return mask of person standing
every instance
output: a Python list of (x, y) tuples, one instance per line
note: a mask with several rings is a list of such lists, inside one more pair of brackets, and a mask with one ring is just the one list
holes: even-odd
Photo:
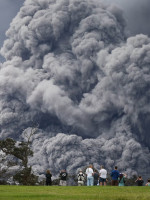
[(125, 186), (125, 178), (128, 176), (126, 174), (120, 173), (118, 180), (119, 182), (119, 186)]
[(65, 169), (61, 170), (59, 177), (60, 177), (60, 186), (66, 186), (67, 184), (67, 177), (68, 175)]
[(52, 180), (51, 179), (52, 175), (49, 169), (48, 171), (47, 169), (46, 173), (45, 177), (46, 175), (46, 185), (48, 186), (52, 184)]
[(87, 186), (93, 186), (93, 180), (94, 182), (93, 176), (93, 172), (92, 165), (88, 165), (90, 166), (86, 169), (87, 181)]
[(150, 186), (150, 179), (148, 179), (146, 184), (144, 185), (146, 186)]
[(99, 182), (99, 174), (95, 168), (93, 175), (94, 181), (94, 186), (97, 186)]
[(138, 186), (143, 186), (144, 181), (143, 180), (141, 176), (139, 176), (135, 182), (136, 182)]
[(118, 186), (118, 185), (119, 171), (117, 170), (118, 168), (116, 165), (114, 169), (111, 173), (112, 182), (112, 186)]
[(85, 176), (82, 171), (81, 169), (78, 174), (78, 178), (77, 176), (78, 180), (78, 186), (83, 186), (84, 184)]
[(100, 186), (104, 185), (105, 187), (106, 185), (107, 172), (106, 168), (105, 170), (103, 166), (101, 166), (101, 168), (99, 172), (100, 176), (100, 180), (99, 183), (100, 181)]

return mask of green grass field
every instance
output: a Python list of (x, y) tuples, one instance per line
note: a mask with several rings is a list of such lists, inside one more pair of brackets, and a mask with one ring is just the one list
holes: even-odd
[(82, 186), (84, 187), (72, 186), (63, 187), (57, 186), (0, 186), (0, 200), (19, 200), (17, 199), (26, 200), (44, 200), (48, 199), (57, 200), (150, 200), (150, 187), (137, 187), (139, 186), (133, 187), (135, 186), (129, 187), (113, 187), (109, 186), (105, 187), (101, 187), (97, 186), (93, 187)]

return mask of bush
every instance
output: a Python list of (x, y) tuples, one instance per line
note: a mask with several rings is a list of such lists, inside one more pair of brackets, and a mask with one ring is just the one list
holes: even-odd
[(16, 181), (20, 183), (22, 185), (36, 185), (38, 182), (38, 177), (34, 175), (31, 171), (31, 167), (29, 168), (25, 168), (13, 176), (14, 181)]

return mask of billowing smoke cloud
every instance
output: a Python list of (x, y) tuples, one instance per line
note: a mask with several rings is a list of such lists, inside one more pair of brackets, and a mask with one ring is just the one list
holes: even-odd
[(97, 0), (61, 0), (57, 1), (51, 0), (26, 0), (24, 5), (13, 21), (7, 33), (7, 38), (1, 51), (6, 60), (2, 65), (0, 72), (0, 106), (1, 116), (0, 120), (1, 138), (10, 137), (20, 139), (23, 130), (35, 124), (39, 124), (38, 134), (34, 136), (33, 144), (34, 156), (30, 161), (35, 171), (40, 174), (44, 172), (46, 168), (51, 168), (55, 174), (62, 168), (67, 168), (68, 171), (73, 171), (92, 162), (97, 168), (99, 164), (103, 164), (110, 170), (116, 163), (120, 169), (132, 174), (140, 168), (146, 169), (149, 165), (150, 161), (149, 147), (149, 126), (150, 111), (149, 107), (150, 87), (150, 38), (144, 35), (138, 35), (134, 37), (126, 38), (125, 20), (120, 9), (112, 5), (107, 5)]

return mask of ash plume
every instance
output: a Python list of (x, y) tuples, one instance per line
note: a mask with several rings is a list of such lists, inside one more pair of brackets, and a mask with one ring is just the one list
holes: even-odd
[(13, 20), (7, 33), (7, 38), (1, 51), (6, 60), (2, 65), (0, 71), (0, 137), (4, 138), (9, 136), (19, 140), (22, 136), (22, 131), (25, 129), (29, 130), (33, 122), (39, 125), (38, 133), (34, 138), (33, 143), (34, 157), (29, 161), (37, 173), (42, 174), (47, 168), (51, 168), (54, 173), (57, 173), (59, 169), (66, 168), (70, 171), (74, 171), (90, 162), (97, 166), (102, 163), (110, 170), (116, 163), (120, 169), (132, 174), (138, 171), (141, 163), (144, 170), (149, 165), (150, 161), (149, 121), (150, 115), (149, 103), (150, 93), (150, 38), (145, 35), (138, 35), (128, 38), (126, 34), (126, 24), (121, 10), (115, 6), (111, 5), (106, 5), (100, 1), (96, 0), (61, 0), (57, 1), (51, 0), (26, 0), (20, 11)]

